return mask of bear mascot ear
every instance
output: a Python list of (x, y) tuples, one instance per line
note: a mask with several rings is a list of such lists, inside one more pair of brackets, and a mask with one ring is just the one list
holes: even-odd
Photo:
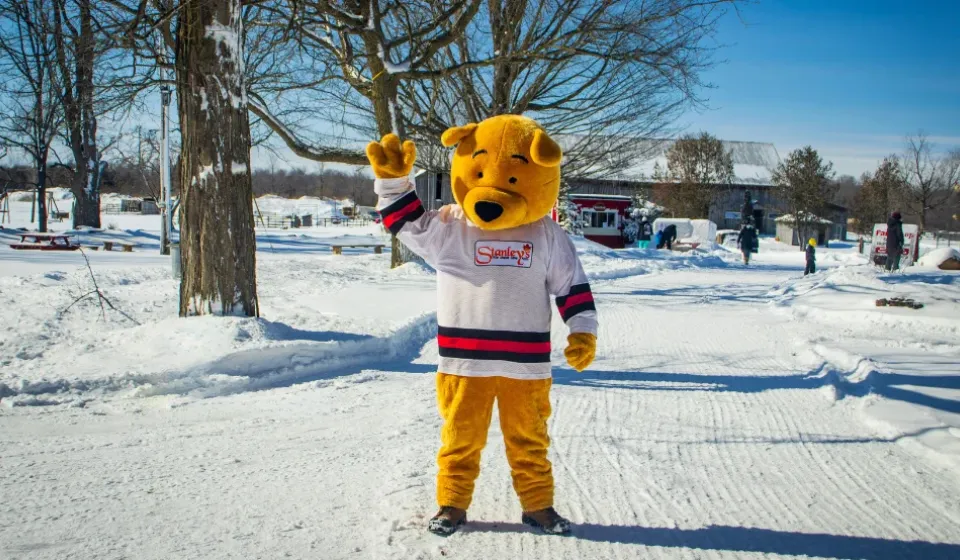
[(451, 127), (444, 132), (441, 137), (441, 143), (446, 147), (452, 147), (468, 136), (473, 133), (478, 126), (476, 123), (471, 123), (458, 127)]
[(530, 149), (532, 160), (537, 164), (544, 167), (556, 167), (560, 165), (562, 157), (561, 147), (542, 130), (538, 129), (535, 133), (533, 141)]

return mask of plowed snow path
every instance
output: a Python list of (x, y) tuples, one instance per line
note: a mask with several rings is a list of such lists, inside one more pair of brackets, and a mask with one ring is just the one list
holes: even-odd
[(761, 268), (674, 272), (596, 283), (602, 321), (600, 358), (589, 373), (557, 371), (551, 428), (558, 508), (577, 524), (573, 538), (542, 537), (521, 526), (495, 416), (468, 527), (446, 541), (424, 532), (424, 522), (433, 512), (433, 477), (439, 425), (433, 399), (432, 342), (418, 361), (314, 383), (200, 401), (170, 410), (161, 398), (102, 404), (93, 409), (5, 411), (0, 436), (0, 558), (520, 558), (569, 559), (826, 557), (831, 558), (960, 558), (960, 480), (956, 472), (929, 462), (906, 447), (877, 435), (857, 417), (857, 399), (836, 400), (832, 388), (814, 377), (818, 364), (804, 343), (816, 328), (770, 311), (765, 295), (790, 272)]

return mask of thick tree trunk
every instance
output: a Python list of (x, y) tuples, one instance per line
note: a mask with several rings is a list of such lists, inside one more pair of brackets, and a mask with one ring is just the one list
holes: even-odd
[(210, 0), (182, 3), (178, 25), (175, 63), (182, 144), (181, 187), (182, 191), (180, 316), (214, 313), (257, 316), (255, 240), (250, 167), (250, 136), (243, 68), (243, 31), (240, 0)]
[[(82, 225), (100, 228), (100, 164), (97, 146), (97, 120), (94, 108), (94, 67), (96, 52), (96, 39), (93, 28), (93, 18), (90, 0), (77, 0), (75, 4), (78, 11), (73, 13), (65, 0), (59, 0), (54, 7), (54, 35), (56, 42), (56, 71), (61, 88), (60, 99), (70, 146), (74, 156), (75, 168), (71, 185), (74, 201), (72, 223), (74, 228)], [(64, 21), (72, 21), (73, 25), (65, 25)]]
[(81, 148), (81, 159), (76, 162), (78, 176), (82, 175), (82, 181), (74, 180), (74, 186), (77, 203), (77, 215), (74, 219), (75, 225), (84, 225), (100, 228), (100, 191), (101, 165), (97, 142), (97, 119), (94, 107), (94, 86), (95, 40), (90, 0), (79, 0), (80, 27), (79, 46), (76, 65), (77, 89), (80, 108)]
[(86, 226), (97, 228), (101, 227), (100, 214), (100, 194), (99, 190), (100, 180), (100, 169), (97, 161), (84, 157), (76, 161), (78, 167), (71, 185), (71, 191), (74, 196), (74, 208), (72, 220), (73, 227)]

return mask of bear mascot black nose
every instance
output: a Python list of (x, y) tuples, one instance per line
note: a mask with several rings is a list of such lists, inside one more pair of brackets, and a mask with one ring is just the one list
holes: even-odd
[(485, 201), (480, 201), (475, 204), (475, 211), (478, 217), (485, 222), (491, 222), (501, 216), (503, 212), (503, 207), (497, 203)]

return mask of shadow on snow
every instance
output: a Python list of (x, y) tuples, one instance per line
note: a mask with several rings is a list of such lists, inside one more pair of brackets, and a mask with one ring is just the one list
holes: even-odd
[[(825, 366), (810, 373), (793, 375), (738, 375), (624, 371), (618, 372), (588, 371), (579, 374), (569, 369), (555, 370), (554, 383), (560, 385), (613, 389), (667, 391), (707, 391), (753, 393), (774, 390), (810, 390), (832, 385), (836, 387), (841, 398), (846, 395), (862, 397), (872, 393), (893, 400), (899, 400), (948, 412), (960, 414), (960, 400), (929, 395), (902, 387), (910, 386), (960, 390), (960, 375), (918, 375), (873, 371), (864, 380), (856, 382), (845, 380), (842, 374), (827, 370)], [(952, 363), (944, 362), (945, 369), (951, 367)]]
[[(574, 525), (572, 538), (593, 542), (630, 544), (665, 548), (758, 553), (767, 554), (865, 560), (888, 560), (910, 558), (929, 560), (960, 558), (960, 544), (940, 543), (818, 533), (803, 533), (760, 528), (714, 525), (695, 529), (664, 528), (618, 525), (587, 524)], [(470, 522), (463, 532), (517, 533), (533, 531), (529, 527), (516, 523)]]

